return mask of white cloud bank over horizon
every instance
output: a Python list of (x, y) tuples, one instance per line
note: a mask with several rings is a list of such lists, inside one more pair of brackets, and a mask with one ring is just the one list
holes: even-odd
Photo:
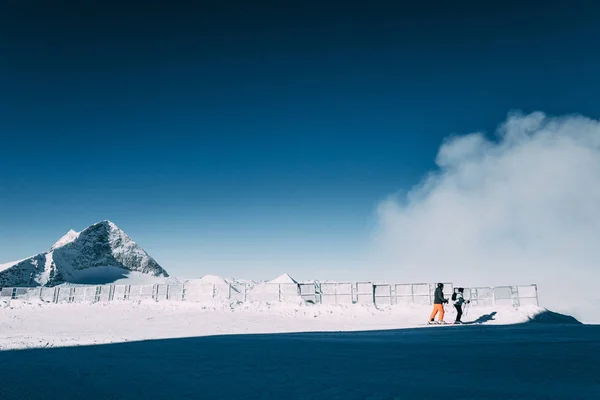
[(378, 206), (378, 227), (375, 238), (383, 263), (405, 281), (450, 281), (462, 286), (538, 283), (541, 305), (559, 312), (570, 313), (583, 321), (600, 323), (600, 295), (597, 282), (600, 278), (600, 122), (578, 115), (549, 117), (539, 111), (528, 115), (511, 113), (498, 130), (496, 140), (490, 140), (480, 133), (449, 137), (441, 146), (436, 159), (439, 170), (431, 173), (408, 192), (391, 196)]

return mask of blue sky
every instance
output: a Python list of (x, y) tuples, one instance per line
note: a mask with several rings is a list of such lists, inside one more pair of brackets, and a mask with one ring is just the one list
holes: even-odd
[(265, 279), (285, 271), (302, 278), (334, 278), (346, 273), (365, 279), (377, 268), (366, 262), (377, 203), (394, 192), (409, 189), (433, 168), (436, 153), (445, 137), (481, 130), (492, 133), (511, 110), (542, 111), (552, 115), (580, 113), (593, 118), (600, 117), (598, 105), (600, 57), (594, 49), (600, 38), (598, 10), (569, 3), (564, 9), (507, 2), (494, 8), (474, 2), (450, 8), (369, 2), (370, 6), (303, 3), (285, 7), (207, 2), (192, 7), (175, 2), (160, 6), (151, 2), (142, 9), (133, 2), (103, 2), (101, 6), (41, 5), (34, 11), (13, 5), (0, 15), (0, 262), (23, 258), (46, 249), (69, 229), (79, 230), (99, 220), (112, 219), (174, 275), (196, 276), (208, 273)]

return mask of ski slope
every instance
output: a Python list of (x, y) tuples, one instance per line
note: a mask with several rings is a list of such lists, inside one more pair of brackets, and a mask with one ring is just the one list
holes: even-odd
[[(118, 301), (91, 304), (81, 303), (53, 304), (13, 301), (0, 310), (0, 349), (13, 349), (43, 347), (55, 347), (124, 342), (155, 339), (177, 338), (229, 334), (305, 332), (322, 331), (351, 331), (407, 328), (424, 326), (430, 312), (430, 306), (398, 306), (383, 308), (357, 305), (347, 306), (306, 305), (302, 302), (269, 304), (216, 302), (209, 304), (186, 302), (147, 302)], [(522, 308), (470, 309), (462, 321), (480, 322), (488, 324), (511, 324), (525, 322), (542, 312), (541, 308), (531, 306)], [(449, 311), (445, 319), (450, 322), (456, 315)], [(427, 327), (427, 329), (444, 329), (447, 327)]]

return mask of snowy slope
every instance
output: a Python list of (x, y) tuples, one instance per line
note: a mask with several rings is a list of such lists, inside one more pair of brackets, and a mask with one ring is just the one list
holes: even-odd
[(0, 272), (1, 272), (8, 269), (21, 262), (25, 260), (26, 259), (22, 259), (20, 260), (11, 262), (0, 264)]
[(75, 231), (71, 229), (69, 232), (62, 237), (52, 246), (50, 250), (53, 250), (59, 247), (61, 247), (65, 245), (74, 241), (78, 237), (80, 233)]
[[(69, 346), (89, 344), (109, 343), (161, 338), (174, 338), (223, 334), (270, 333), (322, 331), (356, 331), (423, 327), (427, 329), (440, 329), (453, 328), (443, 326), (425, 327), (424, 323), (431, 311), (429, 306), (397, 306), (382, 308), (358, 305), (344, 306), (306, 305), (299, 303), (280, 303), (276, 304), (215, 302), (210, 304), (187, 302), (113, 302), (90, 304), (77, 303), (65, 304), (45, 304), (11, 301), (10, 306), (0, 309), (0, 350), (13, 348)], [(470, 310), (463, 321), (489, 325), (512, 324), (526, 322), (543, 312), (542, 308), (531, 306), (519, 309), (502, 308)], [(455, 315), (449, 312), (446, 320), (450, 321)]]
[(97, 284), (111, 283), (126, 278), (133, 273), (151, 277), (168, 277), (167, 273), (160, 265), (113, 223), (109, 221), (103, 221), (90, 226), (81, 232), (70, 231), (55, 243), (48, 252), (42, 253), (19, 262), (4, 264), (0, 271), (0, 286), (51, 286), (67, 282)]

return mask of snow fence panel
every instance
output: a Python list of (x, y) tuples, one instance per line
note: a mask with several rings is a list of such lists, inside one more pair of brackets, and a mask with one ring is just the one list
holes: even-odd
[(1, 288), (0, 291), (0, 307), (5, 307), (9, 306), (11, 301), (12, 295), (12, 288)]
[(183, 298), (185, 301), (200, 302), (210, 302), (214, 297), (215, 288), (214, 287), (215, 285), (208, 283), (194, 283), (190, 284), (184, 284), (184, 291)]
[(168, 299), (169, 285), (165, 284), (157, 284), (155, 288), (155, 298), (153, 298), (157, 301), (165, 301)]
[(374, 286), (372, 282), (358, 282), (356, 285), (356, 302), (360, 304), (374, 304)]
[(128, 299), (136, 301), (151, 300), (153, 299), (155, 291), (154, 285), (138, 285), (134, 286), (132, 285), (129, 292)]
[(393, 292), (395, 295), (394, 304), (403, 304), (401, 305), (413, 304), (430, 305), (430, 294), (429, 284), (395, 284), (393, 288)]
[(27, 294), (27, 288), (23, 288), (16, 287), (14, 290), (12, 297), (14, 299), (21, 299), (21, 300), (25, 299), (25, 298)]
[[(17, 292), (17, 296), (25, 300), (34, 300), (39, 298), (40, 290), (40, 288), (18, 288)], [(20, 289), (21, 292), (19, 294), (19, 289)]]
[(519, 298), (533, 298), (537, 297), (537, 293), (536, 286), (534, 285), (528, 285), (526, 286), (518, 286), (518, 292)]
[(388, 284), (374, 284), (374, 297), (376, 305), (392, 305), (392, 285)]
[(111, 300), (111, 286), (109, 285), (102, 285), (97, 287), (98, 289), (96, 299), (96, 301), (103, 302), (107, 302)]
[(127, 298), (128, 289), (128, 285), (115, 285), (113, 289), (113, 300), (126, 300)]
[(174, 301), (181, 301), (183, 297), (183, 290), (184, 286), (181, 284), (177, 285), (168, 285), (168, 289), (167, 300)]
[(490, 307), (494, 305), (493, 288), (489, 287), (478, 287), (475, 292), (476, 294), (475, 305), (482, 307)]
[(518, 299), (513, 299), (513, 292), (512, 287), (508, 286), (504, 286), (500, 287), (493, 287), (494, 295), (493, 293), (495, 305), (507, 306), (511, 306), (515, 305), (514, 302)]
[(452, 283), (444, 283), (443, 294), (444, 294), (444, 298), (450, 299), (454, 291), (454, 288)]
[(56, 300), (57, 303), (68, 303), (72, 301), (72, 292), (71, 287), (57, 287)]
[(228, 284), (215, 284), (214, 287), (214, 297), (223, 300), (229, 299), (230, 297), (230, 287), (232, 287)]
[(336, 291), (337, 300), (337, 304), (347, 304), (345, 305), (353, 304), (354, 300), (353, 297), (354, 289), (352, 283), (341, 283), (337, 284)]
[(425, 283), (419, 283), (417, 284), (412, 284), (412, 290), (414, 295), (417, 296), (425, 296), (429, 297), (430, 293), (429, 286), (429, 284)]
[(337, 283), (333, 283), (327, 282), (329, 283), (321, 283), (320, 286), (320, 290), (322, 295), (335, 295), (336, 291), (336, 287)]
[(85, 286), (87, 287), (82, 287), (83, 293), (83, 300), (81, 301), (88, 302), (95, 302), (96, 300), (97, 287), (95, 286)]
[(396, 296), (408, 296), (412, 297), (413, 295), (413, 285), (411, 284), (396, 284), (395, 286), (395, 290)]
[(72, 302), (79, 303), (81, 303), (85, 301), (85, 293), (86, 287), (77, 286), (72, 288), (73, 289), (72, 294)]
[(352, 283), (320, 283), (321, 293), (321, 300), (322, 304), (353, 304), (353, 292)]
[(55, 288), (51, 288), (45, 287), (41, 289), (40, 298), (42, 301), (47, 302), (49, 303), (54, 302), (54, 298)]
[(300, 298), (299, 293), (299, 289), (298, 284), (290, 283), (284, 284), (279, 284), (280, 296), (280, 301), (285, 302), (297, 302)]
[(392, 293), (394, 297), (391, 304), (401, 304), (406, 305), (414, 302), (414, 297), (412, 292), (413, 288), (412, 289), (412, 284), (395, 284), (392, 288)]
[(539, 305), (539, 302), (537, 294), (537, 285), (525, 285), (517, 287), (518, 299), (520, 305)]
[(279, 284), (273, 283), (262, 283), (256, 285), (248, 292), (247, 297), (248, 301), (255, 302), (271, 303), (275, 303), (280, 301), (280, 295)]
[(230, 291), (230, 300), (238, 302), (244, 302), (246, 299), (246, 292), (247, 288), (245, 284), (231, 284)]
[(318, 298), (316, 290), (316, 285), (313, 283), (307, 283), (303, 284), (299, 284), (299, 286), (300, 294), (304, 301), (313, 303), (314, 304), (318, 303)]

